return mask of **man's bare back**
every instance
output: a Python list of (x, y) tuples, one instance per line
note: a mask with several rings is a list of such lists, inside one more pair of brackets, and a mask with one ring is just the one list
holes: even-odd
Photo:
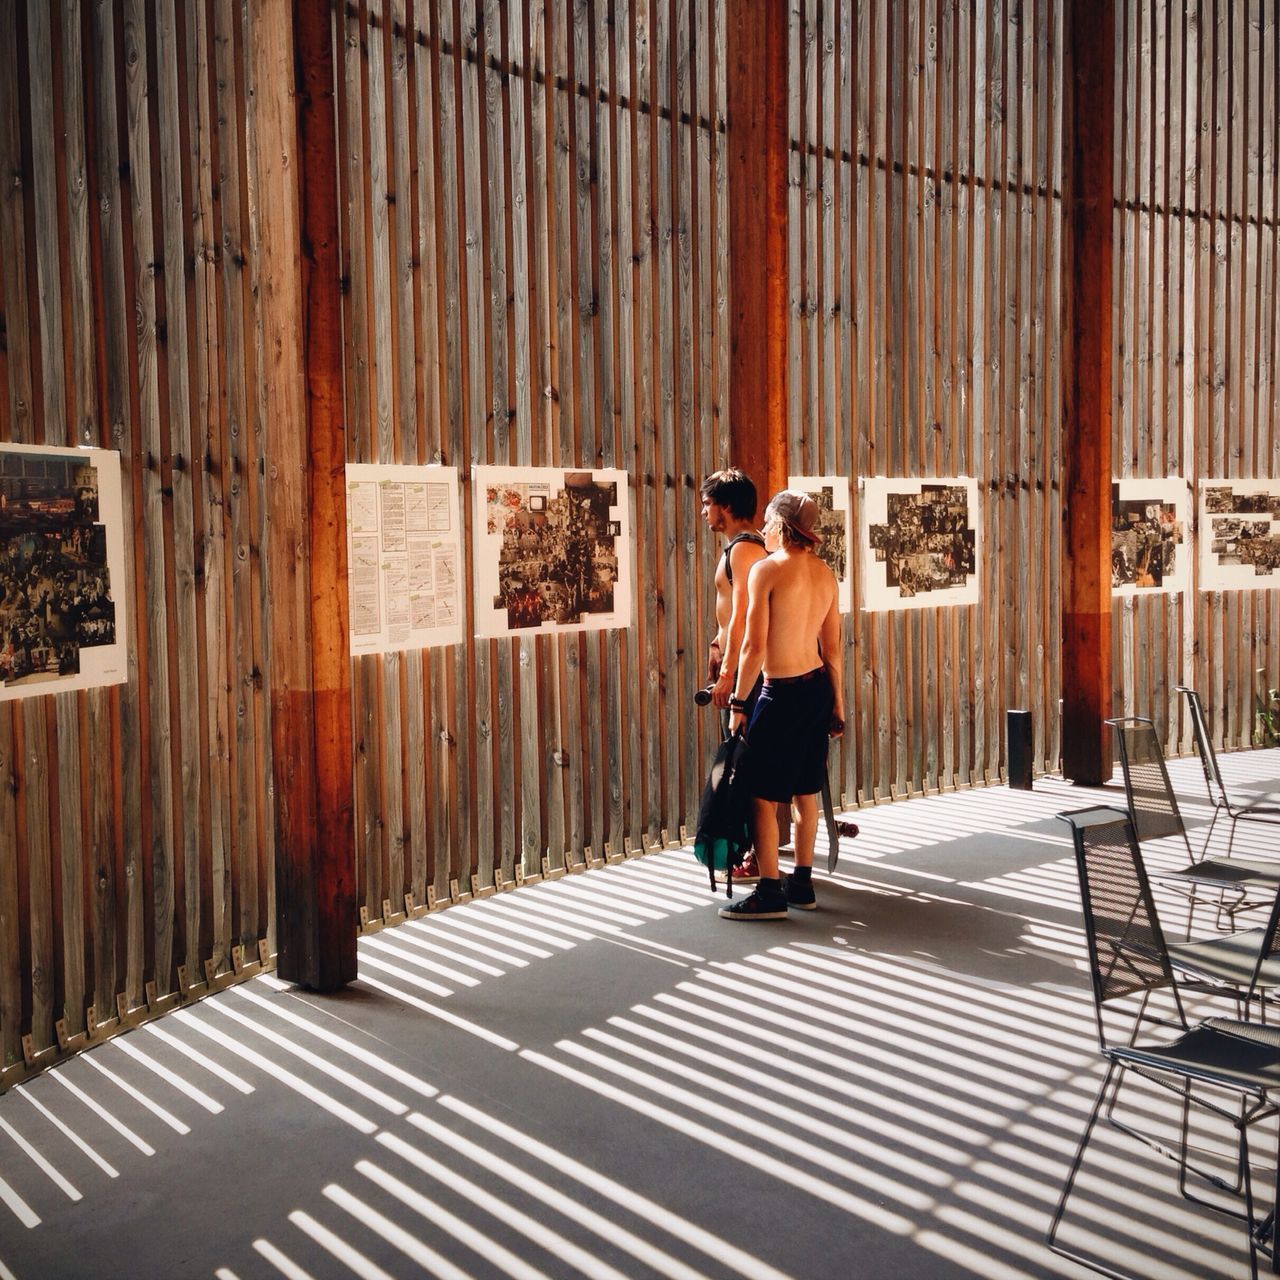
[[(837, 582), (830, 568), (812, 550), (783, 548), (772, 553), (753, 568), (749, 590), (751, 605), (759, 598), (768, 598), (767, 629), (764, 637), (763, 669), (766, 679), (806, 674), (823, 664), (822, 651), (833, 647), (838, 637)], [(821, 645), (824, 627), (829, 617), (835, 619), (836, 629), (825, 646)], [(748, 630), (750, 626), (750, 606), (748, 612)]]

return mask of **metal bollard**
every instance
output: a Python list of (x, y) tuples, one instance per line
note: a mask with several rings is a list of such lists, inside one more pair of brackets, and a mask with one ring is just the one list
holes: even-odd
[(1032, 790), (1032, 720), (1030, 710), (1010, 709), (1006, 713), (1006, 736), (1008, 783), (1011, 789)]

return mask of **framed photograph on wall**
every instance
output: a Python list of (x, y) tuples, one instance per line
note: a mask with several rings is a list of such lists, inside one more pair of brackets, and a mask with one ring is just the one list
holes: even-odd
[(1271, 588), (1280, 585), (1280, 481), (1226, 479), (1201, 481), (1199, 495), (1200, 589), (1216, 591)]
[(787, 488), (807, 493), (815, 499), (820, 509), (816, 531), (820, 537), (817, 553), (831, 568), (837, 579), (839, 590), (839, 609), (843, 614), (852, 611), (852, 578), (850, 553), (853, 544), (850, 486), (848, 477), (826, 476), (790, 476)]
[(116, 451), (0, 444), (0, 701), (116, 684), (127, 681), (127, 611), (124, 606), (125, 563), (120, 454)]
[(978, 560), (980, 533), (980, 512), (976, 479), (963, 477), (938, 479), (867, 477), (862, 482), (861, 542), (863, 595), (862, 608), (871, 611), (977, 604), (979, 598)]
[(452, 467), (362, 464), (346, 466), (350, 643), (352, 655), (424, 648), (461, 643), (464, 632), (464, 602), (461, 594), (462, 536), (457, 468)]
[(630, 499), (627, 473), (619, 470), (578, 470), (555, 468), (481, 466), (473, 467), (475, 614), (477, 636), (494, 637), (629, 627), (632, 617), (632, 568)]
[(1187, 589), (1190, 579), (1190, 545), (1188, 517), (1188, 484), (1180, 477), (1160, 479), (1118, 479), (1112, 486), (1111, 582), (1114, 596), (1136, 596), (1154, 593), (1179, 593)]

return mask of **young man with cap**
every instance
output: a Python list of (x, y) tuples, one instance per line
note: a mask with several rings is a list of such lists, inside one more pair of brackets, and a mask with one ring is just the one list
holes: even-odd
[[(730, 708), (730, 730), (747, 724), (748, 751), (746, 781), (752, 800), (752, 830), (761, 879), (751, 895), (720, 908), (719, 914), (727, 919), (753, 921), (786, 918), (789, 907), (814, 910), (816, 903), (811, 876), (818, 820), (818, 796), (825, 776), (828, 738), (843, 731), (843, 705), (837, 580), (829, 567), (816, 555), (818, 506), (809, 495), (784, 489), (772, 499), (765, 513), (766, 556), (752, 567), (749, 580), (746, 626)], [(793, 804), (795, 869), (784, 883), (779, 873), (776, 804)], [(763, 686), (748, 723), (746, 698), (763, 670)]]

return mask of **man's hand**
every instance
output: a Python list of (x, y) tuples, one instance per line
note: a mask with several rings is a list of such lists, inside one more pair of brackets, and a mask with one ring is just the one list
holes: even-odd
[(737, 675), (726, 670), (722, 670), (716, 679), (712, 692), (712, 702), (719, 709), (727, 708), (732, 694), (735, 681), (733, 676)]
[(711, 641), (708, 652), (708, 684), (716, 683), (720, 676), (722, 661), (721, 644), (717, 641)]
[(734, 710), (729, 713), (728, 726), (730, 734), (737, 732), (741, 730), (745, 730), (746, 724), (746, 715), (744, 711)]

